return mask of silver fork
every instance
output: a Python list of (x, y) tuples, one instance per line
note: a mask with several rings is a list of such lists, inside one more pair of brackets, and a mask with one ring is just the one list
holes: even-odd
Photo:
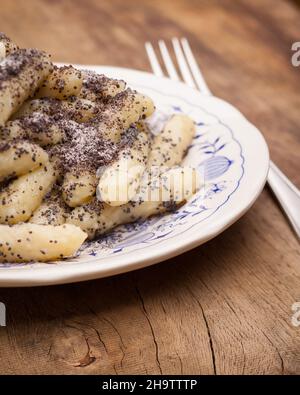
[[(300, 238), (300, 192), (296, 187), (279, 169), (271, 160), (267, 181), (270, 187), (277, 198), (283, 210), (290, 222), (298, 238)], [(198, 90), (205, 95), (212, 95), (207, 85), (186, 38), (179, 40), (173, 37), (172, 42), (179, 69), (183, 80), (187, 85)], [(158, 43), (162, 58), (169, 78), (176, 81), (180, 81), (180, 77), (172, 60), (164, 40), (160, 40)], [(146, 42), (145, 46), (148, 57), (154, 74), (159, 77), (163, 77), (164, 75), (153, 47), (150, 42)]]

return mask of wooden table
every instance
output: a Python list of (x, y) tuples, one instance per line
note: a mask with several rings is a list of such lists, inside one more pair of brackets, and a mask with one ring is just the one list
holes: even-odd
[[(0, 372), (11, 374), (21, 373), (128, 374), (182, 373), (187, 374), (291, 374), (300, 373), (300, 327), (294, 327), (291, 322), (293, 302), (300, 301), (300, 245), (267, 187), (258, 199), (246, 215), (223, 234), (204, 245), (178, 257), (146, 269), (106, 279), (70, 285), (25, 289), (0, 289), (0, 301), (6, 303), (8, 316), (7, 328), (0, 328)], [(173, 36), (188, 37), (207, 78), (208, 83), (214, 93), (235, 105), (261, 129), (269, 145), (272, 158), (300, 188), (300, 69), (291, 65), (291, 44), (300, 40), (300, 11), (295, 2), (267, 0), (241, 1), (184, 0), (42, 1), (1, 0), (0, 27), (23, 47), (36, 46), (51, 52), (55, 61), (115, 65), (150, 70), (144, 47), (144, 40), (169, 39)]]

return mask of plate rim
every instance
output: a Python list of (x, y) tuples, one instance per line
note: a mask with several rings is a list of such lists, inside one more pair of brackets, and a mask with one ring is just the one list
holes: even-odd
[(157, 77), (150, 73), (143, 71), (112, 66), (90, 65), (80, 65), (76, 64), (75, 67), (95, 70), (99, 69), (104, 73), (109, 73), (109, 70), (113, 70), (115, 74), (128, 73), (134, 75), (138, 74), (141, 78), (149, 78), (175, 84), (181, 86), (187, 91), (189, 90), (203, 99), (208, 98), (214, 100), (220, 101), (230, 107), (239, 116), (248, 123), (260, 138), (261, 142), (264, 147), (264, 159), (265, 165), (261, 175), (260, 180), (252, 195), (248, 197), (246, 204), (241, 204), (242, 208), (237, 208), (234, 213), (223, 217), (216, 222), (206, 224), (205, 237), (195, 235), (193, 238), (188, 232), (188, 237), (185, 237), (178, 246), (172, 246), (168, 244), (162, 249), (160, 248), (154, 250), (150, 255), (143, 252), (138, 253), (136, 259), (132, 261), (130, 253), (119, 256), (116, 260), (118, 263), (111, 267), (111, 263), (112, 257), (106, 258), (110, 261), (101, 260), (96, 258), (88, 263), (82, 262), (72, 266), (55, 264), (50, 263), (42, 267), (37, 267), (32, 271), (32, 266), (28, 266), (4, 268), (0, 268), (0, 287), (40, 286), (71, 283), (106, 277), (127, 272), (152, 265), (174, 257), (180, 254), (199, 246), (215, 237), (229, 227), (245, 214), (254, 203), (260, 194), (266, 182), (269, 166), (269, 152), (267, 144), (261, 132), (251, 123), (246, 118), (237, 108), (224, 100), (213, 96), (206, 96), (180, 82), (175, 82), (165, 77)]

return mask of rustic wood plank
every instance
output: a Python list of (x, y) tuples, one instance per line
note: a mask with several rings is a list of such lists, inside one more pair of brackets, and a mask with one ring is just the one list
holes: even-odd
[[(7, 305), (8, 319), (7, 328), (0, 327), (1, 356), (0, 373), (55, 373), (95, 374), (150, 373), (189, 373), (300, 374), (300, 330), (291, 325), (291, 305), (299, 300), (300, 247), (267, 187), (253, 207), (243, 218), (221, 235), (203, 246), (159, 265), (115, 277), (78, 284), (31, 289), (0, 289), (0, 300)], [(71, 1), (1, 0), (0, 28), (23, 46), (36, 46), (51, 52), (54, 60), (77, 63), (108, 64), (150, 70), (143, 46), (145, 40), (169, 39), (174, 36), (188, 36), (213, 92), (236, 106), (261, 129), (269, 145), (273, 159), (299, 187), (300, 113), (300, 69), (291, 66), (291, 43), (300, 39), (299, 12), (295, 2), (280, 1), (262, 0), (248, 1), (210, 0), (120, 1), (75, 0)]]

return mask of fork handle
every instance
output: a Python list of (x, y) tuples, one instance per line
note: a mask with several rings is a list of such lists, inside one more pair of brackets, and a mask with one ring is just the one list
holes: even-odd
[(292, 183), (279, 169), (273, 162), (270, 162), (270, 167), (268, 175), (268, 182), (283, 209), (289, 220), (299, 239), (300, 237), (300, 191)]

